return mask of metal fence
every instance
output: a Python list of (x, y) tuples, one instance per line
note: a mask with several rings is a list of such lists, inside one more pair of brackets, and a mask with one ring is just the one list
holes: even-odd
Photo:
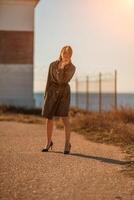
[(100, 112), (104, 110), (106, 111), (109, 110), (114, 107), (116, 110), (117, 106), (117, 70), (113, 70), (115, 71), (112, 73), (102, 73), (100, 72), (96, 75), (92, 75), (80, 78), (81, 77), (76, 77), (70, 81), (71, 91), (71, 105), (88, 110), (94, 111), (98, 111)]

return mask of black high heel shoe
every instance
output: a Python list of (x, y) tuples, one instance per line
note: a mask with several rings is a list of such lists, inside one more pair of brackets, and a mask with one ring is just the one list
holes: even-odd
[[(71, 143), (69, 143), (69, 150), (64, 149), (64, 154), (69, 154), (70, 152), (71, 147)], [(65, 144), (65, 146), (66, 146), (66, 145)]]
[(52, 151), (53, 144), (52, 140), (49, 146), (49, 147), (42, 149), (42, 152), (47, 152), (49, 150), (50, 146)]

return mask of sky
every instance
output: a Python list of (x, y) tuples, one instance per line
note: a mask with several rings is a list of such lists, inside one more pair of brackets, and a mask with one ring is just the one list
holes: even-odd
[(108, 73), (114, 73), (114, 70), (117, 70), (117, 92), (134, 92), (134, 0), (40, 0), (35, 10), (35, 30), (34, 59), (34, 91), (44, 92), (49, 65), (53, 61), (59, 58), (61, 48), (66, 45), (70, 45), (73, 49), (72, 62), (76, 67), (76, 72), (73, 78), (77, 77), (83, 81), (87, 75), (93, 76), (101, 72), (105, 74)]

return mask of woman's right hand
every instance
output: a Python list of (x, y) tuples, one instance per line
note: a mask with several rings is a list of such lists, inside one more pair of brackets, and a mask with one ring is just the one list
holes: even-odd
[(61, 68), (65, 68), (63, 67), (69, 63), (69, 61), (62, 61), (60, 69)]

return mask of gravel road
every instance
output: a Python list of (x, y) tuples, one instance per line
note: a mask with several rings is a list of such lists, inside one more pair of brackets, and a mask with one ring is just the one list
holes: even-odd
[(134, 200), (134, 182), (132, 178), (126, 176), (121, 172), (124, 168), (125, 158), (126, 153), (123, 153), (119, 147), (103, 144), (95, 143), (85, 139), (85, 137), (74, 132), (71, 133), (71, 142), (72, 146), (70, 155), (63, 154), (65, 137), (64, 130), (58, 130), (54, 125), (53, 136), (52, 138), (54, 143), (53, 149), (48, 152), (41, 152), (41, 149), (45, 146), (46, 140), (45, 125), (41, 124), (32, 124), (9, 121), (1, 121), (0, 126), (0, 200), (80, 200)]

